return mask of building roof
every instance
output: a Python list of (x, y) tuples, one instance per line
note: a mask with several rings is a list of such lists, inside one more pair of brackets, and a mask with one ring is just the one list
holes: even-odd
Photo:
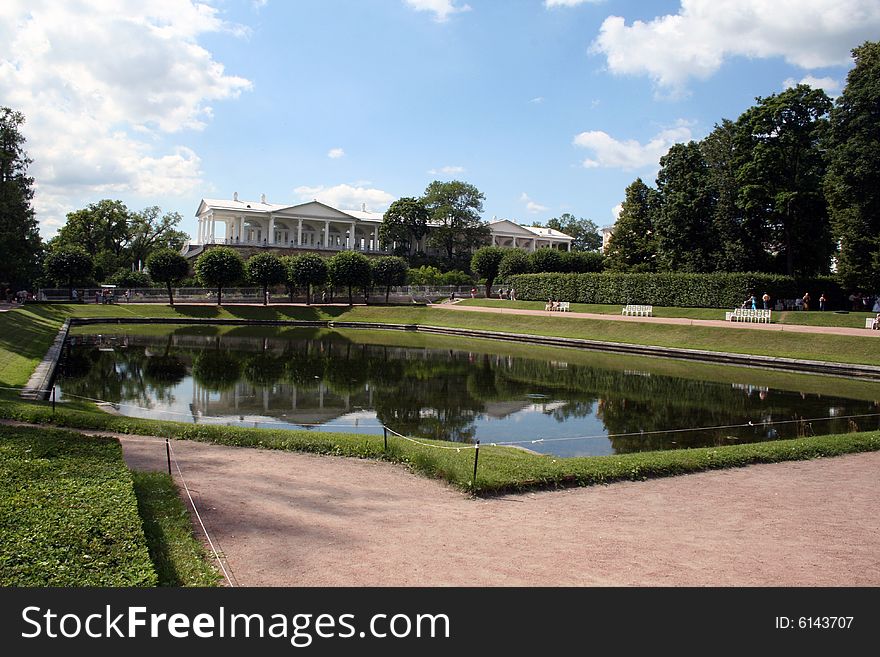
[(490, 229), (500, 232), (504, 231), (534, 236), (538, 238), (553, 239), (562, 241), (569, 240), (574, 240), (574, 238), (566, 234), (551, 228), (544, 226), (529, 226), (523, 225), (508, 219), (502, 219), (489, 222)]

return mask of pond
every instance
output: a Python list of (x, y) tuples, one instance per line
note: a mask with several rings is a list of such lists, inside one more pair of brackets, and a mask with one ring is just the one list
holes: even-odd
[(71, 335), (57, 382), (60, 400), (90, 399), (113, 403), (107, 410), (135, 417), (244, 426), (382, 434), (382, 424), (404, 435), (468, 443), (509, 443), (541, 453), (565, 457), (717, 445), (880, 428), (880, 385), (847, 380), (763, 372), (757, 369), (712, 366), (645, 357), (615, 356), (562, 348), (537, 347), (386, 331), (332, 331), (322, 330), (196, 329), (189, 327), (151, 334), (124, 332)]

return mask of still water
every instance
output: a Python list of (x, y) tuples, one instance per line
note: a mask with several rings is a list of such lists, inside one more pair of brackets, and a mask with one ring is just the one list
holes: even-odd
[(366, 332), (287, 331), (270, 337), (257, 337), (240, 329), (224, 335), (202, 335), (184, 330), (167, 335), (81, 335), (70, 338), (58, 383), (61, 399), (86, 398), (114, 403), (110, 410), (129, 416), (192, 422), (382, 434), (382, 424), (404, 435), (470, 443), (514, 443), (529, 450), (563, 457), (717, 445), (880, 428), (878, 402), (820, 394), (786, 390), (744, 382), (727, 383), (664, 373), (657, 359), (585, 355), (564, 349), (535, 349), (535, 357), (502, 355), (506, 347), (486, 342), (403, 336), (395, 346), (393, 334), (372, 340)]

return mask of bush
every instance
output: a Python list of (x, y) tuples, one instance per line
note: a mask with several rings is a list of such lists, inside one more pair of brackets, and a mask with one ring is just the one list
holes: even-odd
[(151, 287), (153, 283), (150, 277), (146, 272), (125, 270), (119, 270), (105, 282), (119, 286), (117, 287), (132, 288), (146, 288)]
[(713, 273), (705, 274), (661, 273), (614, 273), (548, 274), (515, 275), (509, 282), (516, 287), (518, 298), (524, 300), (542, 300), (553, 298), (579, 303), (612, 304), (642, 304), (664, 306), (722, 308), (739, 307), (753, 292), (759, 299), (766, 290), (772, 299), (801, 297), (806, 290), (824, 291), (832, 306), (839, 307), (843, 298), (839, 287), (830, 277), (800, 280), (781, 275), (757, 273)]
[(601, 252), (595, 251), (571, 251), (571, 252), (561, 252), (562, 262), (562, 272), (577, 273), (600, 272), (604, 270), (604, 265), (605, 257)]
[(436, 267), (427, 265), (423, 265), (415, 269), (410, 268), (408, 275), (408, 281), (410, 285), (439, 285), (442, 277), (442, 272)]
[(563, 271), (563, 260), (561, 252), (555, 249), (547, 248), (541, 248), (529, 254), (530, 270), (537, 273), (544, 272), (559, 272)]
[(498, 274), (502, 281), (507, 282), (513, 276), (530, 272), (530, 262), (528, 254), (523, 249), (515, 248), (507, 251), (502, 258), (499, 265)]
[(452, 270), (442, 274), (440, 278), (440, 285), (459, 286), (469, 286), (473, 285), (473, 280), (472, 276), (461, 270)]

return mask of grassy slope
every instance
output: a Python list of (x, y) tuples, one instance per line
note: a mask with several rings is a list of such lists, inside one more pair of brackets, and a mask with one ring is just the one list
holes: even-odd
[[(43, 324), (48, 321), (60, 322), (69, 314), (86, 317), (108, 317), (129, 316), (177, 318), (325, 320), (419, 324), (544, 335), (716, 351), (875, 365), (880, 365), (880, 352), (873, 336), (857, 337), (815, 334), (800, 334), (770, 331), (758, 333), (745, 329), (667, 325), (639, 322), (622, 323), (572, 318), (561, 314), (553, 317), (500, 315), (496, 313), (468, 313), (425, 307), (340, 306), (318, 307), (288, 306), (176, 306), (138, 304), (110, 306), (84, 304), (37, 306), (4, 314), (0, 319), (0, 336), (13, 315), (25, 314), (21, 320), (30, 324)], [(0, 349), (15, 349), (11, 343), (0, 342)], [(6, 386), (14, 377), (0, 380)], [(45, 347), (52, 341), (49, 334)], [(0, 363), (5, 355), (0, 353)]]
[(66, 431), (0, 426), (0, 582), (4, 586), (153, 586), (156, 582), (156, 574), (150, 561), (129, 473), (122, 460), (121, 449), (116, 440), (88, 438)]

